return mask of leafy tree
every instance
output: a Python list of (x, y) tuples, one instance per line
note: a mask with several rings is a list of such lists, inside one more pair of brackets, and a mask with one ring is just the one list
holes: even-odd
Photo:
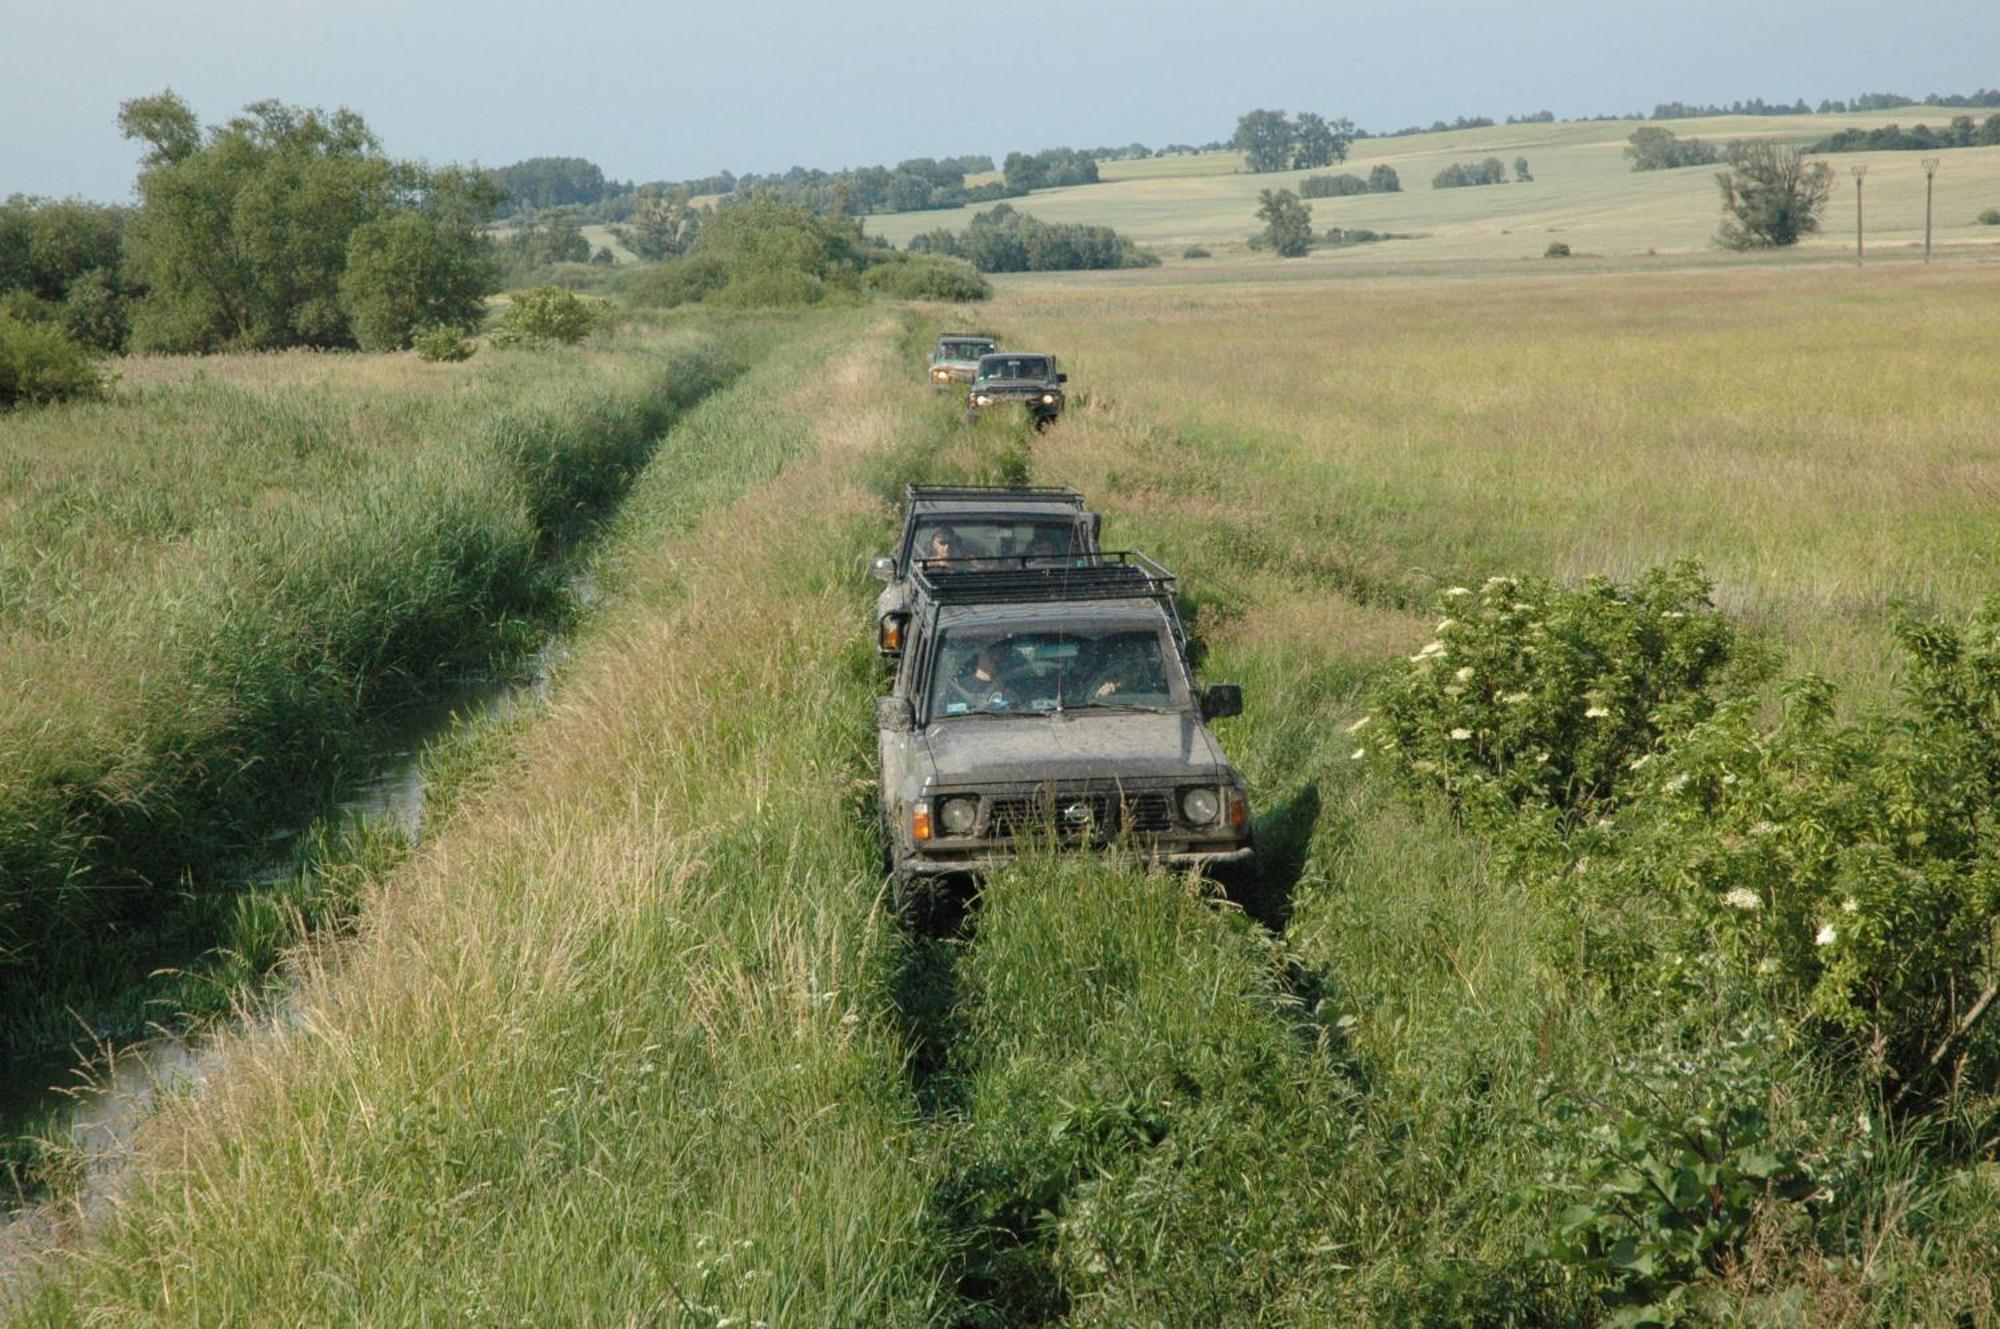
[(1517, 157), (1513, 164), (1514, 178), (1517, 183), (1533, 182), (1528, 161), (1525, 157)]
[(1670, 131), (1656, 126), (1648, 125), (1637, 128), (1629, 138), (1624, 155), (1632, 161), (1632, 171), (1674, 169), (1686, 166), (1711, 165), (1720, 160), (1720, 153), (1712, 144), (1700, 139), (1680, 139)]
[(484, 312), (485, 296), (498, 286), (489, 241), (477, 230), (408, 209), (362, 225), (353, 232), (340, 294), (357, 343), (366, 350), (405, 349), (420, 328), (433, 325), (467, 331), (477, 326)]
[(1367, 178), (1369, 191), (1377, 193), (1400, 192), (1400, 180), (1394, 168), (1386, 164), (1378, 164), (1371, 169)]
[(1295, 169), (1308, 169), (1332, 165), (1346, 160), (1354, 132), (1353, 122), (1344, 119), (1330, 123), (1318, 114), (1308, 112), (1299, 114), (1294, 129), (1292, 165)]
[(1258, 238), (1262, 247), (1268, 247), (1282, 257), (1304, 256), (1310, 250), (1313, 240), (1310, 208), (1289, 190), (1267, 190), (1261, 192), (1257, 217), (1265, 223), (1265, 229)]
[(117, 353), (123, 349), (129, 336), (128, 304), (111, 269), (93, 268), (71, 283), (62, 303), (59, 322), (70, 337), (88, 348), (107, 353)]
[(1731, 153), (1731, 167), (1717, 174), (1725, 214), (1716, 239), (1725, 248), (1742, 249), (1789, 246), (1819, 228), (1819, 214), (1831, 194), (1833, 172), (1826, 163), (1810, 161), (1804, 148), (1763, 140), (1741, 145)]
[(1229, 145), (1244, 152), (1247, 165), (1254, 174), (1286, 170), (1293, 160), (1295, 128), (1284, 111), (1259, 109), (1242, 114)]
[(1024, 193), (1043, 186), (1047, 169), (1039, 159), (1029, 154), (1016, 151), (1007, 154), (1002, 168), (1006, 184), (1010, 191)]
[(261, 349), (298, 345), (338, 346), (352, 344), (338, 290), (352, 231), (393, 206), (397, 175), (362, 119), (346, 109), (331, 114), (263, 100), (209, 134), (204, 145), (190, 150), (185, 130), (193, 113), (170, 93), (125, 104), (119, 119), (124, 132), (150, 146), (138, 184), (142, 206), (127, 230), (129, 270), (149, 289), (135, 319), (135, 338), (150, 350), (209, 351), (230, 347)]
[(591, 247), (574, 214), (565, 208), (540, 214), (508, 238), (505, 247), (510, 262), (519, 268), (530, 269), (565, 262), (587, 262), (591, 255)]
[(622, 245), (642, 260), (656, 261), (684, 254), (690, 250), (699, 235), (704, 213), (692, 207), (685, 199), (669, 196), (651, 196), (633, 208), (627, 225), (612, 227), (612, 232)]

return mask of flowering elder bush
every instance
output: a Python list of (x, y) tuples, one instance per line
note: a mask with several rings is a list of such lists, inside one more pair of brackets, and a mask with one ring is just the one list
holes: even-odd
[(1962, 631), (1937, 623), (1905, 623), (1898, 633), (1910, 657), (1902, 712), (1841, 724), (1834, 719), (1832, 688), (1809, 677), (1786, 685), (1783, 718), (1763, 724), (1744, 700), (1726, 704), (1640, 773), (1617, 855), (1596, 854), (1575, 875), (1577, 889), (1615, 899), (1665, 905), (1682, 929), (1656, 939), (1662, 956), (1717, 948), (1793, 1019), (1835, 1036), (1834, 1048), (1883, 1078), (1892, 1096), (1932, 1097), (1959, 1082), (1990, 1083), (2000, 1063), (2000, 849), (2000, 598)]
[(1440, 596), (1445, 615), (1434, 637), (1380, 694), (1376, 715), (1354, 726), (1367, 751), (1367, 728), (1376, 726), (1375, 744), (1411, 782), (1446, 792), (1464, 807), (1502, 814), (1533, 806), (1587, 819), (1615, 800), (1636, 762), (1668, 735), (1712, 715), (1719, 696), (1755, 673), (1737, 666), (1751, 659), (1730, 623), (1712, 609), (1710, 582), (1695, 563), (1681, 562), (1621, 587), (1600, 576), (1575, 589), (1534, 578), (1492, 577), (1477, 591), (1455, 586)]

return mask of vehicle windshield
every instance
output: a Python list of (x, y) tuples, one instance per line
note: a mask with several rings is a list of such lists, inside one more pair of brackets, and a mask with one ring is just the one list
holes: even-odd
[(1064, 517), (1006, 519), (990, 517), (958, 520), (939, 518), (919, 521), (908, 556), (914, 561), (934, 559), (1009, 560), (1017, 558), (1063, 560), (1088, 552), (1075, 519)]
[(940, 638), (935, 659), (929, 714), (934, 717), (992, 714), (1044, 713), (1059, 710), (1109, 709), (1173, 710), (1187, 705), (1187, 686), (1165, 627), (1133, 626), (1021, 628), (1017, 625), (951, 629)]
[(1051, 374), (1049, 358), (1045, 356), (1028, 355), (1022, 356), (996, 355), (983, 358), (977, 368), (977, 377), (979, 381), (1017, 379), (1047, 379)]
[(934, 359), (943, 360), (976, 360), (983, 356), (993, 353), (996, 349), (995, 343), (988, 341), (946, 341), (941, 344)]

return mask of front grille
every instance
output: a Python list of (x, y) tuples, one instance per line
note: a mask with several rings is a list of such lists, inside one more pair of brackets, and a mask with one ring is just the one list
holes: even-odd
[(1146, 835), (1173, 829), (1171, 799), (1165, 792), (1145, 792), (1122, 796), (1114, 792), (1078, 792), (994, 798), (989, 803), (985, 837), (991, 839), (1009, 839), (1038, 832), (1066, 841), (1111, 839), (1123, 831)]

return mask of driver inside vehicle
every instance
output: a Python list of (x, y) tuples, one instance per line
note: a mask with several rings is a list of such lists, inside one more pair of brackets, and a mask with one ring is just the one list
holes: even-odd
[(1002, 654), (995, 645), (981, 646), (969, 664), (946, 682), (944, 699), (946, 713), (957, 713), (1007, 709), (1011, 704), (1008, 687), (1002, 676)]

